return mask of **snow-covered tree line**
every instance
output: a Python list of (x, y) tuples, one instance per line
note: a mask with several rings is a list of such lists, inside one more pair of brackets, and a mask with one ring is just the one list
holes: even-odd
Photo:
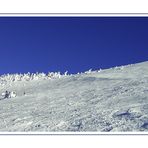
[[(18, 81), (25, 81), (36, 80), (43, 79), (41, 80), (45, 79), (43, 80), (50, 79), (55, 79), (70, 75), (74, 75), (72, 74), (68, 74), (68, 71), (67, 71), (63, 74), (62, 74), (59, 72), (49, 72), (46, 74), (42, 72), (43, 73), (37, 73), (39, 72), (34, 73), (30, 73), (30, 72), (22, 74), (20, 73), (19, 75), (18, 73), (14, 74), (8, 74), (0, 75), (0, 85), (5, 85), (6, 83), (10, 83)], [(78, 73), (76, 74), (88, 74), (97, 72), (101, 72), (102, 70), (103, 69), (92, 71), (92, 69), (89, 70), (84, 72)], [(116, 67), (115, 69), (117, 69)]]
[(67, 71), (63, 74), (62, 74), (59, 72), (49, 72), (48, 74), (42, 73), (37, 73), (39, 72), (35, 73), (29, 73), (29, 72), (25, 74), (9, 74), (1, 75), (0, 78), (0, 84), (4, 84), (8, 82), (24, 81), (36, 80), (41, 79), (51, 79), (62, 78), (60, 77), (68, 75), (67, 72)]

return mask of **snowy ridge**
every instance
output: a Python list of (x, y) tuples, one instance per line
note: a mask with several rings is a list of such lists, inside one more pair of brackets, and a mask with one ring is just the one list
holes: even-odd
[(48, 76), (42, 73), (38, 75), (28, 74), (20, 75), (8, 75), (0, 77), (0, 82), (7, 81), (5, 84), (0, 86), (0, 93), (7, 91), (15, 91), (18, 95), (14, 98), (4, 99), (0, 100), (0, 131), (11, 132), (9, 131), (26, 132), (31, 132), (35, 131), (40, 132), (52, 132), (56, 131), (67, 132), (76, 132), (80, 131), (91, 132), (120, 132), (127, 131), (125, 132), (136, 131), (148, 131), (148, 62), (140, 63), (131, 65), (116, 67), (108, 69), (96, 71), (92, 71), (90, 70), (84, 73), (72, 75), (62, 74), (57, 73), (48, 78)]
[[(43, 79), (45, 80), (46, 78), (46, 80), (49, 79), (53, 79), (60, 78), (64, 76), (72, 75), (73, 74), (68, 74), (68, 71), (67, 71), (63, 74), (62, 74), (59, 72), (48, 72), (48, 74), (41, 72), (43, 73), (37, 73), (39, 72), (34, 73), (30, 73), (30, 72), (22, 74), (21, 73), (19, 74), (15, 73), (17, 74), (8, 74), (0, 75), (0, 85), (7, 85), (5, 84), (10, 83), (18, 81), (27, 81)], [(92, 69), (89, 70), (83, 73), (88, 74), (97, 72), (101, 72), (102, 70), (102, 69), (94, 71), (93, 72)], [(123, 69), (125, 67), (130, 66), (132, 65), (128, 65), (126, 66), (122, 66), (111, 68), (112, 69), (117, 69), (115, 70)], [(79, 74), (84, 74), (82, 73), (76, 73)]]

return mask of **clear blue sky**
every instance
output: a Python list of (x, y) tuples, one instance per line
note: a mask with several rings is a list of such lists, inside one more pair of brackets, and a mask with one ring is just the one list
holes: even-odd
[(94, 70), (108, 68), (115, 66), (122, 65), (130, 64), (140, 62), (148, 60), (148, 17), (87, 17), (0, 17), (0, 74), (8, 73), (41, 72), (55, 71), (59, 71), (63, 72), (67, 70), (71, 73), (83, 72), (92, 68)]

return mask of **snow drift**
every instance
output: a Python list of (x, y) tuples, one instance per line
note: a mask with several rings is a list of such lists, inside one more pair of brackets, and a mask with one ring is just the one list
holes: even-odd
[(111, 68), (106, 70), (92, 71), (90, 70), (84, 73), (72, 75), (67, 75), (66, 72), (63, 76), (59, 73), (52, 73), (46, 74), (42, 73), (32, 74), (24, 74), (4, 75), (0, 77), (0, 95), (7, 90), (16, 92), (17, 96), (14, 98), (10, 98), (4, 99), (1, 95), (0, 106), (0, 132), (4, 131), (8, 132), (13, 131), (22, 132), (26, 131), (50, 132), (59, 131), (63, 132), (74, 131), (100, 132), (143, 131), (148, 131), (148, 62), (143, 62), (143, 63)]

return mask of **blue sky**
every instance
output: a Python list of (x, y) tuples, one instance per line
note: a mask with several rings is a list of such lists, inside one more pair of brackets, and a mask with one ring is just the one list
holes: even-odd
[(96, 70), (102, 68), (109, 68), (115, 66), (136, 63), (148, 60), (148, 17), (0, 17), (0, 74), (9, 73), (43, 72), (56, 71), (73, 73), (82, 72), (91, 69)]

